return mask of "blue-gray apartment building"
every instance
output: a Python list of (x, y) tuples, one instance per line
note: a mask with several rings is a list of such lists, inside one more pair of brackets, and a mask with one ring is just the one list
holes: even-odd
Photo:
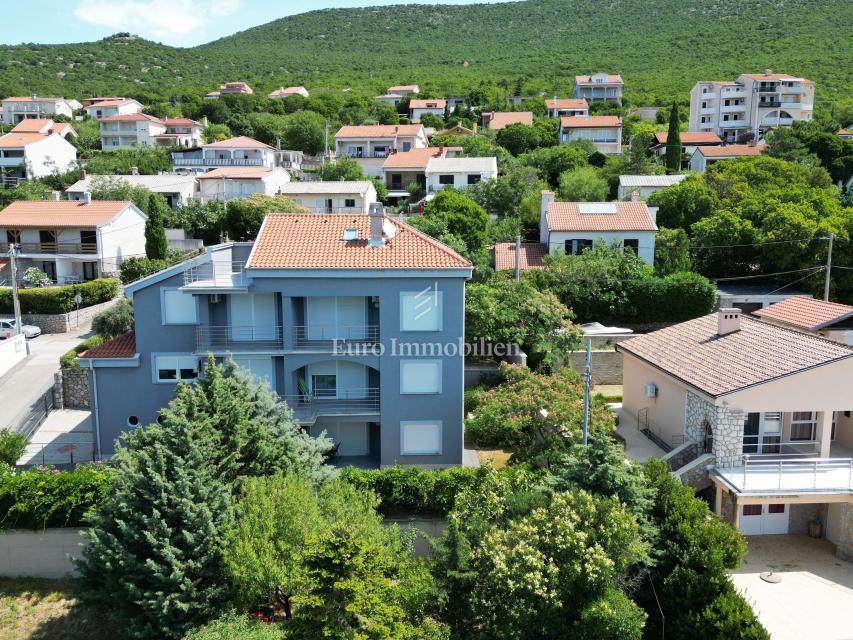
[(471, 264), (446, 246), (382, 212), (381, 205), (374, 205), (369, 214), (269, 214), (254, 243), (229, 243), (207, 248), (205, 253), (127, 286), (124, 293), (134, 301), (135, 330), (79, 355), (80, 365), (89, 369), (97, 455), (109, 458), (122, 431), (153, 422), (172, 398), (178, 381), (196, 379), (209, 352), (219, 360), (231, 359), (265, 381), (292, 408), (299, 423), (314, 436), (324, 431), (336, 443), (339, 462), (378, 466), (399, 465), (438, 467), (461, 465), (463, 456), (464, 286), (472, 271)]

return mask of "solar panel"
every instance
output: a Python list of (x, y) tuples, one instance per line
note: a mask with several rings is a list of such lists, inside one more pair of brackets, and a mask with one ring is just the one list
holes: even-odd
[(612, 203), (578, 203), (578, 210), (580, 214), (617, 214), (617, 209), (616, 204)]

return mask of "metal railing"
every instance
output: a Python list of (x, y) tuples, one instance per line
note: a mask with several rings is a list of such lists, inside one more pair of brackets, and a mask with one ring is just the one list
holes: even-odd
[[(47, 242), (27, 243), (17, 243), (21, 253), (30, 253), (59, 254), (63, 253), (84, 254), (97, 254), (97, 243), (76, 243), (54, 242)], [(9, 247), (8, 243), (2, 242), (0, 245), (0, 252), (4, 253), (8, 253)]]
[(668, 453), (676, 447), (684, 443), (684, 435), (671, 435), (668, 441), (661, 428), (651, 422), (648, 416), (648, 408), (645, 407), (638, 410), (637, 417), (637, 429), (650, 440), (665, 452)]
[(52, 383), (32, 404), (28, 410), (22, 415), (12, 421), (12, 430), (22, 435), (29, 441), (33, 434), (44, 421), (50, 412), (55, 408), (54, 397), (54, 388)]
[(340, 154), (346, 156), (353, 158), (386, 158), (390, 155), (390, 151), (355, 151), (351, 152), (345, 151)]
[(379, 341), (379, 325), (354, 325), (350, 326), (332, 325), (299, 325), (293, 327), (294, 346), (298, 348), (331, 348), (336, 343), (354, 343), (373, 344)]
[(232, 166), (264, 166), (264, 158), (177, 158), (173, 156), (173, 166), (219, 166), (223, 167)]
[(207, 262), (188, 268), (184, 273), (184, 286), (196, 283), (208, 283), (212, 286), (233, 286), (245, 282), (245, 271), (246, 261), (215, 261)]
[(308, 394), (288, 395), (281, 397), (293, 411), (298, 420), (311, 421), (321, 416), (352, 415), (371, 413), (378, 413), (380, 406), (379, 388), (364, 388), (360, 389), (316, 390)]
[(769, 459), (747, 455), (742, 456), (742, 468), (732, 468), (730, 480), (740, 481), (740, 490), (784, 491), (797, 490), (853, 490), (853, 458), (785, 458)]
[(334, 214), (362, 213), (366, 213), (366, 207), (360, 207), (309, 207), (304, 207), (313, 213)]
[(782, 441), (781, 439), (774, 441), (772, 436), (744, 435), (742, 439), (742, 446), (741, 451), (735, 452), (735, 456), (743, 454), (754, 457), (805, 456), (817, 456), (820, 452), (820, 441), (814, 440), (794, 440)]
[(195, 328), (196, 346), (196, 352), (212, 351), (249, 352), (275, 350), (281, 350), (283, 346), (283, 328), (279, 326), (199, 326)]

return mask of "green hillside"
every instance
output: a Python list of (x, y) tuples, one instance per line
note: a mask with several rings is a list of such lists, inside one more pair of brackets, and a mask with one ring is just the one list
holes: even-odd
[(391, 83), (413, 81), (438, 92), (464, 94), (480, 83), (503, 85), (509, 92), (517, 88), (566, 92), (575, 74), (598, 70), (622, 73), (626, 81), (626, 94), (635, 103), (681, 97), (699, 79), (736, 77), (737, 73), (771, 68), (815, 79), (820, 99), (830, 100), (851, 94), (850, 61), (853, 57), (853, 39), (843, 34), (853, 18), (853, 4), (847, 0), (532, 0), (492, 5), (442, 6), (409, 5), (315, 11), (282, 19), (194, 48), (178, 49), (142, 40), (58, 45), (0, 46), (0, 95), (27, 93), (74, 95), (116, 93), (144, 98), (207, 91), (221, 81), (244, 80), (261, 92), (284, 84), (303, 83), (311, 90), (352, 88), (358, 93), (375, 94)]

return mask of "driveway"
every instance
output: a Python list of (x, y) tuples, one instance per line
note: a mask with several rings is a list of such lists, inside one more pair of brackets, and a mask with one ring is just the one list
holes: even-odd
[[(819, 638), (823, 640), (851, 640), (853, 636), (853, 563), (843, 561), (835, 557), (835, 545), (824, 539), (812, 539), (806, 535), (791, 535), (748, 536), (748, 550), (742, 567), (734, 572), (732, 578), (735, 585), (749, 600), (760, 620), (769, 631), (773, 640), (800, 640), (806, 638)], [(759, 576), (770, 568), (783, 579), (777, 584), (764, 582)]]
[(63, 334), (45, 334), (28, 341), (31, 352), (27, 359), (0, 378), (0, 428), (15, 424), (29, 411), (33, 404), (53, 383), (53, 375), (59, 368), (59, 357), (91, 334), (90, 324), (81, 324), (80, 328)]

